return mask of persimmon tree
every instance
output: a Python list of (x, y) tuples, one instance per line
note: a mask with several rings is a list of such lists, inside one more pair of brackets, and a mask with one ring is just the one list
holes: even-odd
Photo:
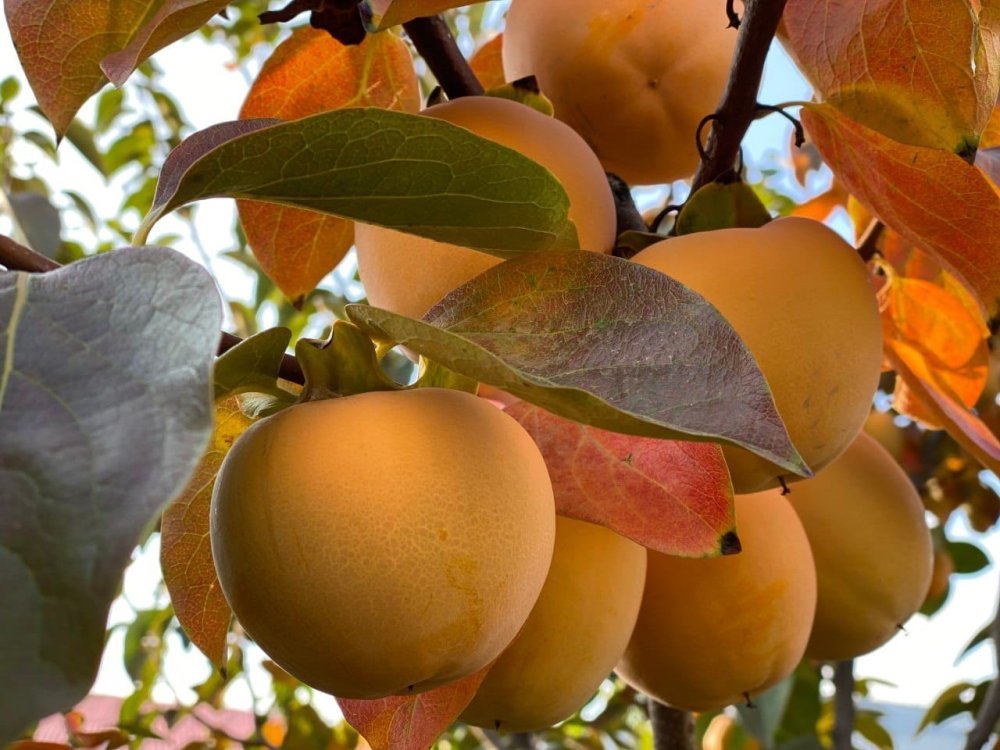
[[(730, 227), (755, 227), (788, 213), (822, 220), (842, 208), (853, 222), (857, 251), (878, 283), (885, 365), (881, 386), (910, 426), (887, 425), (881, 436), (918, 487), (931, 514), (939, 574), (923, 608), (930, 614), (946, 601), (948, 573), (972, 573), (988, 564), (978, 546), (948, 540), (944, 524), (959, 510), (982, 532), (1000, 519), (1000, 500), (978, 482), (978, 471), (1000, 469), (999, 412), (991, 369), (992, 328), (1000, 285), (1000, 11), (992, 0), (756, 0), (716, 2), (720, 25), (731, 24), (735, 50), (725, 93), (690, 136), (702, 157), (685, 190), (674, 187), (661, 209), (640, 217), (627, 184), (610, 174), (619, 229), (613, 253), (581, 253), (565, 187), (540, 163), (447, 121), (417, 115), (424, 101), (492, 93), (545, 109), (544, 88), (505, 83), (498, 41), (488, 41), (467, 61), (452, 37), (456, 18), (478, 32), (484, 7), (447, 0), (297, 0), (271, 10), (249, 0), (4, 0), (9, 30), (37, 104), (38, 128), (22, 132), (9, 126), (18, 78), (0, 81), (1, 178), (10, 234), (0, 240), (0, 592), (0, 684), (13, 687), (0, 703), (0, 741), (38, 750), (29, 728), (45, 715), (65, 711), (72, 746), (122, 746), (152, 735), (155, 721), (193, 713), (194, 706), (158, 707), (149, 701), (163, 666), (165, 633), (178, 629), (215, 667), (196, 695), (214, 707), (242, 673), (247, 640), (222, 595), (207, 540), (213, 481), (231, 444), (254, 422), (304, 399), (427, 386), (475, 390), (477, 382), (520, 400), (506, 410), (530, 433), (548, 464), (559, 514), (605, 526), (657, 552), (696, 558), (739, 553), (731, 484), (719, 443), (735, 445), (770, 461), (789, 477), (808, 475), (752, 353), (721, 313), (685, 286), (628, 258), (663, 237)], [(692, 715), (646, 699), (619, 681), (608, 681), (590, 712), (530, 738), (455, 723), (485, 677), (482, 672), (424, 693), (339, 702), (349, 725), (326, 726), (297, 680), (269, 662), (273, 698), (248, 737), (233, 738), (211, 726), (213, 738), (263, 747), (348, 747), (423, 749), (445, 733), (450, 747), (619, 746), (693, 747), (719, 712)], [(355, 221), (475, 248), (505, 261), (458, 288), (419, 319), (347, 300), (322, 283), (352, 248)], [(888, 740), (875, 712), (856, 710), (851, 699), (868, 688), (845, 661), (835, 667), (836, 699), (820, 695), (825, 666), (806, 660), (781, 684), (741, 705), (730, 747), (752, 737), (766, 747), (849, 747), (854, 730), (881, 748)], [(225, 41), (240, 60), (255, 48), (269, 51), (236, 120), (192, 133), (150, 56), (195, 32)], [(92, 686), (104, 648), (107, 617), (132, 551), (156, 529), (169, 603), (137, 614), (126, 635), (126, 665), (137, 686), (113, 730), (93, 733), (70, 711)], [(232, 256), (254, 273), (255, 304), (228, 301), (229, 333), (211, 274), (168, 247), (173, 238), (153, 234), (159, 220), (174, 212), (194, 229), (194, 203), (219, 196), (238, 201)], [(834, 174), (831, 189), (800, 206), (766, 185), (746, 185), (740, 145), (755, 118), (781, 115), (795, 120), (797, 141), (790, 160), (799, 181), (825, 163)], [(119, 216), (98, 216), (78, 190), (58, 196), (13, 155), (21, 143), (52, 159), (67, 140), (105, 179), (128, 172)], [(983, 747), (1000, 720), (1000, 681), (949, 686), (927, 713), (925, 725), (968, 711), (977, 718), (966, 747)], [(816, 90), (811, 102), (758, 102), (762, 65), (777, 35)], [(58, 221), (69, 214), (91, 228), (84, 241), (63, 242)], [(96, 121), (84, 123), (77, 112), (96, 95)], [(1000, 618), (975, 638), (1000, 642)], [(325, 327), (322, 341), (302, 335), (319, 318)], [(264, 306), (277, 311), (277, 326), (262, 327)]]

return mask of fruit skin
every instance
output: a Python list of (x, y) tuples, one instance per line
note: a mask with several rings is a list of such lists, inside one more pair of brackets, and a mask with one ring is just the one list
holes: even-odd
[(692, 175), (697, 165), (696, 129), (702, 118), (716, 110), (729, 75), (736, 38), (735, 30), (728, 28), (723, 7), (700, 0), (513, 0), (507, 16), (503, 42), (503, 63), (507, 81), (534, 74), (543, 93), (551, 99), (557, 117), (575, 129), (596, 152), (607, 170), (615, 173), (631, 184), (663, 183)]
[(630, 642), (615, 671), (629, 684), (657, 700), (682, 709), (700, 711), (715, 709), (753, 697), (790, 674), (801, 660), (808, 639), (816, 603), (816, 580), (809, 543), (795, 513), (783, 497), (767, 495), (735, 497), (737, 528), (744, 549), (740, 554), (707, 559), (690, 559), (648, 552), (647, 578), (641, 610)]
[(615, 665), (628, 643), (641, 603), (646, 566), (646, 553), (643, 547), (601, 526), (557, 515), (555, 548), (551, 568), (540, 596), (522, 630), (490, 670), (471, 704), (462, 712), (461, 720), (475, 725), (512, 731), (533, 731), (548, 727), (572, 715), (590, 699)]
[[(792, 441), (809, 467), (816, 473), (842, 453), (862, 428), (878, 385), (882, 358), (881, 326), (876, 298), (866, 267), (854, 250), (830, 229), (813, 220), (794, 217), (775, 220), (759, 229), (727, 229), (687, 235), (654, 244), (637, 254), (632, 260), (664, 272), (702, 295), (726, 317), (759, 363)], [(742, 448), (726, 445), (722, 448), (732, 477), (735, 493), (743, 494), (777, 486), (784, 470)], [(800, 478), (784, 474), (787, 482)]]
[(307, 684), (340, 697), (367, 698), (425, 690), (464, 676), (490, 663), (513, 639), (530, 613), (547, 575), (553, 548), (555, 519), (552, 489), (543, 459), (527, 432), (500, 410), (470, 394), (446, 389), (420, 389), (412, 391), (374, 392), (294, 406), (255, 424), (237, 440), (221, 466), (214, 490), (210, 520), (212, 550), (222, 588), (238, 620), (278, 665)]
[(921, 500), (910, 479), (878, 441), (863, 431), (844, 454), (812, 479), (797, 484), (787, 496), (803, 524), (810, 541), (817, 568), (818, 594), (817, 613), (806, 654), (818, 659), (837, 660), (853, 658), (872, 651), (890, 639), (923, 602), (931, 582), (933, 547)]
[[(614, 243), (616, 226), (614, 202), (601, 165), (590, 149), (571, 129), (525, 105), (501, 98), (483, 96), (461, 98), (428, 108), (423, 114), (448, 121), (518, 151), (547, 167), (564, 186), (570, 199), (569, 217), (575, 222), (581, 249), (610, 253)], [(358, 223), (354, 228), (360, 277), (372, 305), (418, 319), (451, 290), (501, 262), (501, 258), (474, 250), (380, 227)]]

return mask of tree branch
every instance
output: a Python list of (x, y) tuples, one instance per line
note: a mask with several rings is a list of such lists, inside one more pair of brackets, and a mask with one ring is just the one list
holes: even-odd
[(874, 219), (869, 225), (864, 234), (860, 239), (857, 249), (858, 255), (866, 262), (872, 259), (878, 251), (878, 244), (886, 228), (886, 227), (879, 219)]
[(757, 97), (765, 60), (787, 0), (746, 0), (745, 11), (740, 23), (731, 74), (715, 117), (705, 149), (705, 156), (696, 172), (692, 186), (692, 193), (704, 185), (722, 178), (735, 176), (734, 165), (739, 155), (741, 142), (757, 111)]
[(59, 263), (5, 236), (0, 235), (0, 264), (12, 271), (39, 272), (47, 272), (61, 267)]
[(853, 670), (854, 664), (853, 659), (836, 662), (833, 681), (835, 689), (834, 704), (834, 723), (832, 734), (833, 750), (853, 750), (852, 739), (854, 727), (855, 708), (854, 699), (854, 677)]
[[(285, 354), (279, 367), (278, 376), (282, 379), (302, 385), (305, 383), (304, 374), (299, 363), (293, 355)], [(220, 356), (241, 343), (244, 339), (227, 332), (222, 332), (216, 355)]]
[(465, 96), (482, 95), (485, 91), (458, 46), (446, 22), (438, 16), (417, 18), (403, 24), (405, 31), (449, 98), (453, 99)]
[(998, 674), (990, 684), (976, 717), (975, 724), (967, 736), (965, 750), (980, 750), (990, 738), (1000, 717), (1000, 604), (998, 604), (998, 610), (990, 631), (991, 637), (993, 641)]
[(692, 715), (688, 712), (670, 707), (649, 698), (648, 703), (648, 711), (653, 731), (654, 745), (654, 750), (696, 750), (694, 738), (694, 720)]

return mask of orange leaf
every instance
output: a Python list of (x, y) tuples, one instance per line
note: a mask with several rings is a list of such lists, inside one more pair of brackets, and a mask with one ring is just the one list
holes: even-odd
[[(344, 46), (324, 31), (303, 27), (275, 49), (251, 87), (240, 113), (241, 118), (271, 117), (290, 120), (329, 110), (354, 106), (372, 106), (415, 112), (420, 107), (419, 88), (410, 53), (404, 42), (390, 33), (369, 35), (361, 45)], [(237, 202), (240, 216), (248, 241), (262, 268), (288, 298), (295, 299), (313, 290), (318, 282), (339, 263), (353, 243), (353, 222), (305, 210), (242, 200)]]
[(811, 105), (802, 109), (802, 120), (826, 161), (848, 190), (905, 239), (930, 252), (960, 277), (984, 304), (993, 309), (1000, 294), (1000, 198), (980, 171), (953, 154), (944, 151), (900, 144), (847, 118), (829, 105)]
[(471, 701), (489, 670), (490, 665), (475, 673), (455, 682), (424, 692), (402, 696), (389, 696), (381, 699), (367, 700), (336, 698), (346, 720), (369, 744), (373, 750), (426, 750), (442, 732), (455, 721)]
[(502, 34), (498, 34), (476, 51), (469, 61), (472, 69), (478, 79), (486, 90), (505, 85), (505, 78), (502, 59)]
[(896, 370), (898, 376), (904, 379), (913, 397), (917, 398), (928, 412), (963, 448), (986, 468), (995, 472), (1000, 472), (1000, 443), (985, 424), (961, 404), (960, 398), (951, 391), (947, 384), (939, 381), (919, 350), (895, 339), (886, 343), (886, 355)]
[(509, 405), (505, 411), (516, 419), (532, 436), (544, 456), (553, 485), (558, 514), (601, 524), (657, 552), (693, 557), (712, 556), (729, 551), (735, 540), (731, 482), (719, 445), (637, 437), (602, 430), (565, 419), (524, 401)]
[(823, 222), (836, 208), (844, 206), (848, 200), (848, 193), (839, 182), (835, 181), (830, 189), (823, 193), (797, 206), (792, 210), (791, 215), (814, 219)]
[(214, 481), (223, 459), (236, 438), (250, 426), (251, 422), (239, 409), (238, 402), (235, 397), (216, 404), (216, 424), (212, 440), (190, 482), (182, 493), (164, 512), (161, 524), (161, 567), (177, 618), (190, 639), (220, 670), (226, 664), (226, 644), (232, 613), (222, 593), (213, 562), (209, 536), (209, 512)]
[(894, 140), (912, 145), (937, 148), (966, 155), (973, 153), (997, 99), (1000, 81), (998, 77), (997, 20), (993, 11), (978, 12), (969, 6), (969, 0), (788, 0), (782, 20), (789, 47), (804, 72), (824, 99), (850, 118)]
[(81, 105), (107, 82), (99, 64), (103, 58), (124, 48), (157, 4), (156, 0), (112, 3), (93, 0), (7, 0), (4, 4), (8, 26), (20, 60), (39, 105), (61, 137), (65, 133)]

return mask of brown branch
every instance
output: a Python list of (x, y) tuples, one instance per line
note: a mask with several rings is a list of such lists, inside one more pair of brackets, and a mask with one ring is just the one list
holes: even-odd
[(614, 173), (606, 172), (606, 177), (614, 199), (616, 218), (616, 237), (626, 231), (646, 231), (647, 227), (635, 203), (628, 184)]
[[(51, 271), (62, 267), (60, 264), (0, 234), (0, 264), (10, 270), (37, 273)], [(301, 368), (295, 357), (285, 354), (277, 374), (283, 379), (300, 384), (304, 384), (304, 376)], [(242, 342), (242, 338), (226, 332), (222, 332), (217, 352), (220, 355)]]
[(741, 141), (758, 111), (757, 98), (765, 60), (787, 0), (747, 0), (743, 17), (740, 24), (730, 77), (715, 115), (705, 151), (705, 157), (700, 164), (692, 183), (692, 193), (702, 186), (722, 178), (735, 176), (735, 164), (739, 156)]
[(834, 725), (832, 731), (833, 750), (853, 750), (852, 739), (855, 717), (853, 660), (836, 662), (833, 681), (835, 689), (834, 702)]
[(872, 259), (878, 252), (878, 245), (886, 227), (880, 220), (874, 219), (869, 225), (858, 244), (857, 251), (861, 258), (866, 262)]
[(43, 272), (51, 271), (61, 267), (59, 263), (5, 236), (0, 235), (0, 263), (10, 271)]
[(648, 704), (648, 710), (653, 732), (654, 750), (696, 750), (694, 735), (694, 720), (691, 713), (667, 706), (650, 698)]
[(975, 724), (968, 734), (966, 739), (965, 750), (980, 750), (991, 737), (1000, 718), (1000, 605), (998, 605), (998, 611), (990, 630), (990, 634), (993, 641), (996, 655), (997, 675), (990, 684), (977, 714)]
[(438, 16), (417, 18), (403, 24), (405, 31), (449, 98), (453, 99), (465, 96), (475, 96), (484, 94), (484, 89), (459, 48), (446, 22)]

